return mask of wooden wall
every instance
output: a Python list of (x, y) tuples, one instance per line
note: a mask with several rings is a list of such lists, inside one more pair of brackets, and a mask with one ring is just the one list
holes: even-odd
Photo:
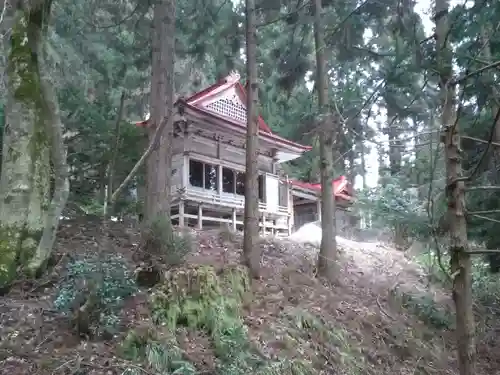
[[(294, 230), (298, 229), (305, 224), (319, 220), (320, 220), (317, 209), (317, 202), (312, 202), (310, 203), (305, 203), (298, 205), (294, 205)], [(353, 219), (353, 214), (349, 211), (343, 208), (344, 207), (337, 206), (335, 215), (336, 217), (337, 232), (340, 234), (343, 233), (349, 233), (356, 228), (356, 224)]]
[[(174, 154), (179, 156), (184, 154), (184, 152), (189, 152), (192, 158), (196, 158), (198, 156), (206, 157), (206, 161), (215, 163), (220, 160), (223, 161), (222, 165), (240, 171), (244, 171), (246, 162), (245, 157), (245, 150), (237, 148), (233, 146), (225, 144), (221, 144), (219, 153), (217, 141), (197, 136), (194, 136), (187, 140), (181, 137), (177, 137), (174, 142)], [(272, 173), (273, 169), (273, 162), (271, 158), (263, 155), (260, 155), (258, 162), (260, 171)]]

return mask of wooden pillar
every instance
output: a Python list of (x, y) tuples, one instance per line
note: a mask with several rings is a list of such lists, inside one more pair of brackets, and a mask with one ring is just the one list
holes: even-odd
[(182, 179), (182, 188), (184, 188), (188, 187), (189, 181), (189, 152), (185, 151), (183, 156)]
[(221, 195), (222, 195), (223, 187), (223, 177), (222, 179), (223, 166), (219, 164), (218, 167), (218, 194)]
[(271, 154), (272, 160), (272, 174), (276, 175), (277, 173), (277, 164), (279, 163), (279, 159), (277, 157), (277, 149), (273, 149), (272, 152), (272, 156)]
[(290, 181), (288, 177), (288, 175), (285, 176), (286, 190), (286, 197), (287, 211), (290, 215), (291, 212), (293, 212), (293, 200), (291, 203), (291, 196)]
[(321, 199), (319, 196), (317, 203), (317, 210), (318, 220), (321, 220)]
[(287, 218), (288, 235), (289, 236), (291, 235), (292, 231), (292, 220), (290, 214)]
[(185, 226), (185, 209), (184, 200), (181, 200), (179, 204), (179, 227), (181, 227), (181, 228)]
[(217, 141), (217, 152), (218, 166), (217, 164), (218, 172), (218, 181), (217, 186), (218, 184), (218, 194), (221, 195), (223, 190), (223, 178), (222, 174), (223, 168), (221, 164), (222, 155), (221, 148), (222, 147), (220, 138)]
[(198, 219), (197, 226), (198, 224), (198, 229), (202, 229), (202, 220), (203, 222), (202, 215), (202, 206), (201, 203), (198, 207)]
[(236, 210), (234, 207), (232, 210), (232, 227), (234, 232), (236, 232), (237, 228), (236, 223), (236, 218), (237, 218), (236, 214)]
[(264, 213), (262, 216), (262, 227), (263, 235), (267, 234), (266, 233), (266, 218)]
[(183, 188), (187, 188), (189, 184), (189, 172), (190, 174), (189, 167), (189, 156), (191, 149), (192, 145), (191, 144), (192, 139), (189, 133), (190, 132), (185, 131), (184, 136), (183, 142), (184, 142), (183, 164), (182, 185)]

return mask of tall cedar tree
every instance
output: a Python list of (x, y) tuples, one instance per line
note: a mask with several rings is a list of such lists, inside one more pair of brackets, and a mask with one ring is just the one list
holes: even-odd
[(254, 0), (246, 0), (246, 56), (247, 78), (248, 82), (247, 87), (247, 123), (246, 156), (245, 197), (244, 228), (244, 240), (243, 247), (245, 264), (249, 267), (252, 277), (258, 278), (260, 271), (260, 253), (257, 243), (259, 234), (258, 203), (258, 120), (258, 89), (257, 74), (256, 51), (257, 46), (256, 27), (256, 9)]
[(448, 39), (450, 31), (449, 14), (449, 0), (436, 0), (435, 7), (437, 69), (441, 94), (442, 124), (442, 140), (445, 148), (446, 174), (447, 182), (446, 195), (448, 208), (447, 215), (449, 221), (450, 243), (450, 266), (453, 277), (453, 297), (456, 309), (456, 329), (458, 349), (459, 371), (461, 375), (475, 375), (475, 362), (474, 323), (472, 293), (472, 270), (471, 257), (468, 251), (467, 227), (465, 215), (465, 184), (462, 178), (459, 130), (455, 120), (457, 115), (456, 110), (456, 97), (455, 86), (449, 83), (453, 80), (452, 55)]
[(170, 215), (170, 197), (172, 157), (173, 121), (174, 91), (175, 27), (176, 0), (159, 0), (154, 4), (153, 23), (152, 62), (151, 95), (151, 113), (149, 123), (148, 134), (150, 143), (154, 141), (156, 128), (162, 126), (162, 122), (167, 121), (160, 137), (159, 146), (152, 153), (147, 161), (146, 201), (145, 214), (146, 220), (152, 220), (159, 215)]
[(333, 144), (334, 134), (339, 129), (333, 129), (332, 126), (338, 127), (338, 120), (330, 121), (327, 118), (331, 118), (328, 107), (328, 79), (326, 70), (325, 49), (322, 20), (322, 7), (321, 0), (315, 0), (314, 32), (316, 53), (316, 85), (318, 92), (318, 99), (320, 119), (319, 129), (320, 163), (321, 187), (321, 214), (322, 236), (321, 245), (318, 260), (318, 274), (333, 282), (336, 276), (337, 251), (336, 238), (335, 203), (332, 184), (333, 176)]

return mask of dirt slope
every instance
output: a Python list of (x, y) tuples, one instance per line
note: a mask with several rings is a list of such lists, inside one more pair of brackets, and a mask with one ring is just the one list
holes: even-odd
[[(263, 278), (252, 285), (252, 298), (244, 303), (242, 317), (252, 342), (262, 358), (298, 358), (310, 364), (315, 374), (455, 374), (456, 367), (452, 336), (447, 328), (437, 328), (417, 316), (400, 297), (411, 295), (423, 295), (433, 300), (446, 310), (451, 306), (449, 295), (436, 288), (429, 289), (422, 270), (396, 251), (374, 244), (358, 243), (338, 238), (341, 251), (341, 284), (334, 287), (326, 285), (315, 277), (316, 247), (292, 240), (265, 239), (261, 241)], [(101, 236), (99, 223), (71, 222), (66, 225), (59, 236), (57, 254), (62, 258), (50, 274), (36, 282), (21, 282), (0, 301), (0, 374), (123, 374), (128, 369), (141, 367), (140, 363), (132, 363), (122, 357), (118, 348), (129, 331), (138, 325), (151, 324), (151, 313), (147, 303), (149, 292), (144, 290), (128, 300), (120, 315), (120, 328), (114, 337), (90, 342), (77, 338), (70, 329), (66, 318), (56, 312), (53, 306), (66, 260), (97, 251)], [(193, 233), (195, 237), (194, 252), (185, 260), (190, 266), (209, 265), (218, 271), (239, 264), (241, 237), (214, 230)], [(178, 330), (178, 340), (186, 358), (195, 364), (199, 374), (216, 374), (214, 351), (206, 335), (190, 330)], [(123, 254), (133, 270), (136, 266), (133, 256), (139, 242), (136, 231), (113, 223), (111, 242), (108, 248), (110, 254)], [(480, 354), (481, 374), (495, 374), (496, 364), (486, 362), (486, 354)], [(142, 367), (141, 373), (154, 374), (148, 367)]]

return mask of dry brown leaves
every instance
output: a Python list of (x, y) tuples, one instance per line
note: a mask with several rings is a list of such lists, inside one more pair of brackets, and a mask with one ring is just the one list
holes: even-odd
[[(245, 320), (252, 338), (266, 357), (288, 356), (309, 359), (326, 374), (338, 374), (349, 368), (363, 374), (455, 374), (456, 365), (451, 333), (432, 331), (407, 312), (392, 306), (388, 300), (388, 290), (398, 282), (410, 290), (427, 292), (421, 271), (401, 254), (386, 248), (358, 244), (340, 243), (341, 251), (339, 286), (331, 287), (315, 277), (316, 249), (311, 246), (267, 238), (260, 242), (262, 253), (262, 279), (253, 283), (253, 300), (245, 306)], [(0, 372), (12, 375), (21, 374), (53, 375), (74, 373), (79, 369), (86, 374), (120, 374), (127, 365), (116, 353), (116, 347), (127, 330), (141, 322), (148, 322), (149, 316), (145, 295), (139, 295), (128, 301), (122, 313), (122, 332), (110, 342), (84, 342), (74, 336), (61, 316), (52, 310), (52, 302), (60, 271), (66, 260), (60, 257), (60, 262), (51, 273), (35, 283), (21, 283), (7, 296), (0, 301)], [(187, 258), (188, 263), (209, 264), (221, 268), (240, 263), (241, 236), (220, 236), (220, 230), (194, 231), (196, 251)], [(74, 221), (63, 226), (55, 251), (60, 256), (97, 252), (102, 234), (99, 223)], [(213, 358), (207, 338), (192, 332), (184, 332), (179, 337), (179, 343), (186, 350), (187, 356), (202, 368), (213, 368)], [(111, 246), (108, 251), (124, 254), (134, 268), (132, 257), (139, 241), (136, 231), (124, 228), (120, 224), (111, 223)], [(294, 329), (293, 322), (302, 312), (314, 316), (329, 326), (332, 335), (327, 339), (321, 334)], [(500, 365), (492, 360), (480, 373), (493, 375)], [(449, 300), (449, 296), (441, 290), (433, 291), (438, 299)], [(487, 347), (479, 347), (480, 353), (491, 352), (492, 343)]]

